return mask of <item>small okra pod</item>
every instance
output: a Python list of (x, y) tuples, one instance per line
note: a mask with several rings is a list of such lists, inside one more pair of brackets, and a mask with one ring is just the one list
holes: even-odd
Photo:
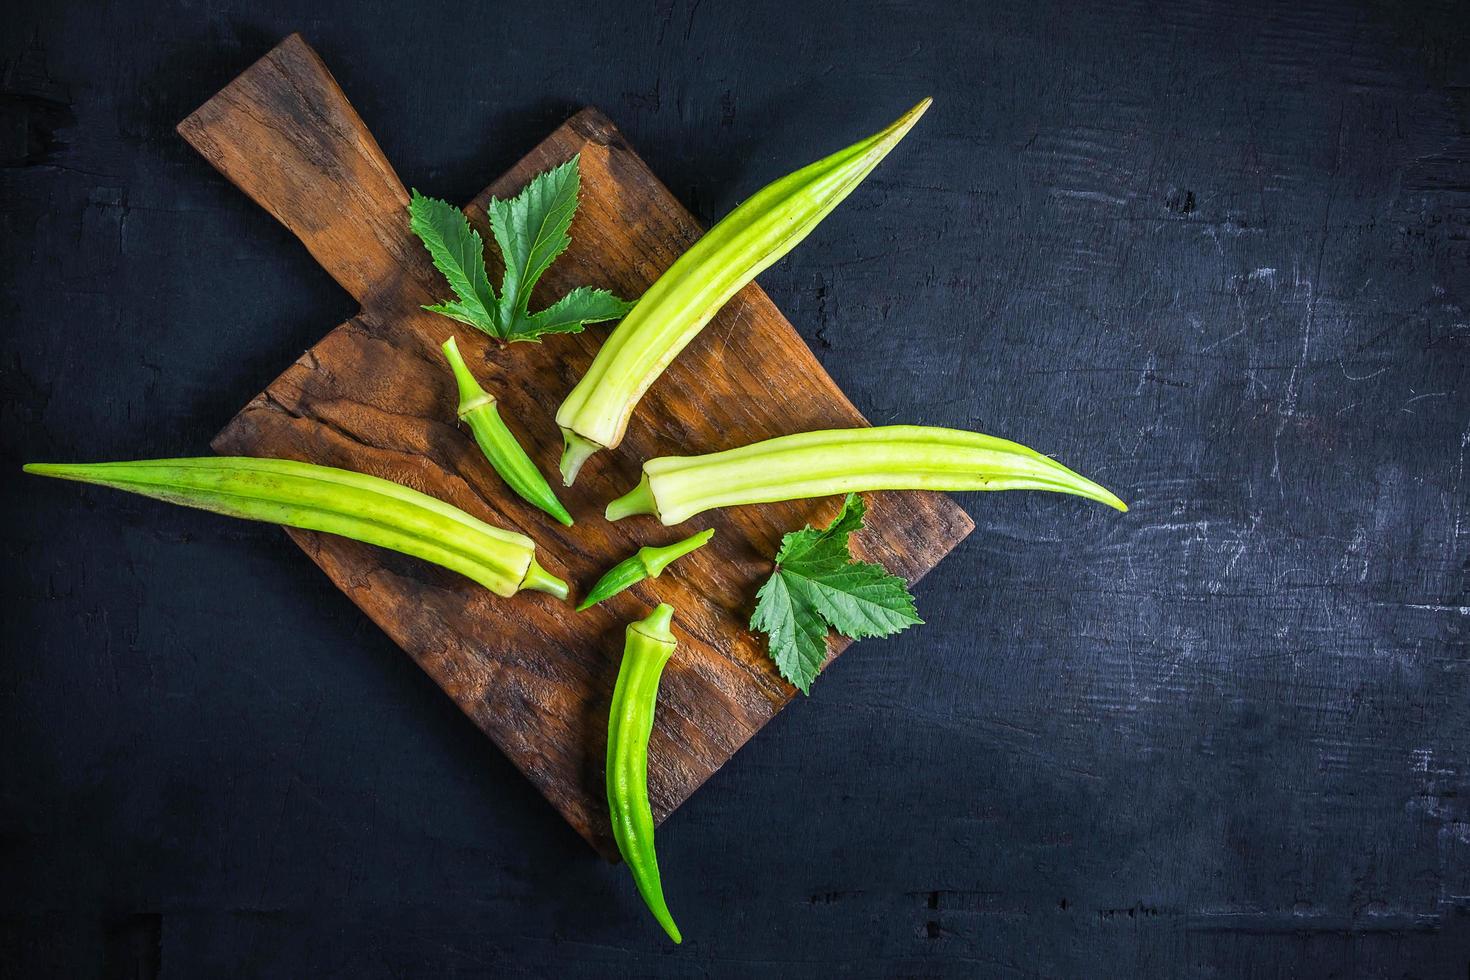
[(651, 286), (603, 344), (584, 377), (568, 395), (556, 414), (565, 444), (560, 466), (565, 485), (571, 486), (582, 464), (598, 450), (619, 445), (631, 415), (645, 391), (735, 293), (801, 242), (896, 146), (931, 104), (927, 97), (883, 131), (773, 182), (751, 196), (694, 243)]
[(606, 785), (613, 836), (647, 907), (676, 945), (683, 940), (663, 897), (654, 841), (654, 824), (647, 789), (648, 745), (652, 729), (661, 674), (677, 643), (670, 626), (674, 610), (669, 604), (660, 604), (645, 620), (632, 623), (626, 629), (625, 648), (612, 699), (608, 725)]
[(27, 473), (96, 484), (220, 514), (334, 534), (408, 554), (461, 573), (498, 595), (509, 596), (524, 589), (546, 592), (564, 600), (569, 593), (566, 583), (544, 570), (535, 560), (535, 543), (523, 534), (496, 528), (443, 501), (394, 482), (351, 471), (290, 460), (247, 457), (202, 457), (91, 464), (26, 464)]
[(487, 460), (511, 489), (524, 500), (547, 513), (564, 525), (571, 527), (573, 520), (538, 469), (500, 417), (495, 398), (483, 389), (470, 371), (458, 349), (456, 339), (452, 336), (442, 344), (442, 350), (453, 372), (459, 393), (458, 416), (469, 428)]
[(576, 610), (583, 611), (625, 590), (635, 584), (648, 578), (657, 578), (669, 564), (706, 544), (716, 532), (711, 528), (669, 545), (660, 547), (644, 546), (632, 556), (617, 564), (602, 576)]
[(1127, 505), (1111, 492), (1044, 455), (1014, 442), (974, 432), (935, 427), (899, 425), (809, 432), (775, 438), (722, 452), (690, 457), (661, 457), (644, 462), (642, 480), (632, 491), (608, 504), (605, 515), (610, 522), (636, 514), (655, 514), (665, 526), (677, 524), (711, 508), (805, 498), (860, 491), (914, 489), (946, 491), (1036, 489), (1079, 495), (1126, 512)]

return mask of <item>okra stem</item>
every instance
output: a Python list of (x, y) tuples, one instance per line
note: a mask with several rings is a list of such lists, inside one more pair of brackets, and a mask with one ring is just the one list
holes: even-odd
[(543, 591), (565, 600), (568, 585), (535, 562), (535, 543), (526, 536), (491, 526), (443, 501), (388, 480), (346, 470), (289, 460), (246, 457), (204, 457), (87, 464), (26, 464), (27, 473), (96, 484), (243, 519), (269, 522), (339, 535), (405, 553), (459, 572), (499, 595), (510, 596), (522, 589)]
[(673, 607), (662, 603), (645, 619), (626, 628), (624, 653), (612, 699), (608, 726), (606, 785), (613, 837), (648, 908), (675, 944), (683, 939), (668, 909), (661, 886), (654, 839), (654, 825), (647, 788), (648, 745), (652, 730), (662, 670), (678, 644), (671, 630)]
[(458, 417), (468, 425), (478, 445), (494, 469), (518, 496), (552, 516), (565, 526), (572, 526), (573, 520), (537, 467), (507, 427), (499, 414), (496, 399), (482, 388), (469, 369), (458, 349), (455, 337), (451, 336), (441, 347), (455, 377), (459, 394)]
[(791, 250), (866, 177), (916, 123), (932, 101), (926, 98), (885, 130), (780, 179), (755, 193), (699, 239), (651, 286), (603, 344), (592, 365), (558, 410), (557, 419), (566, 444), (560, 465), (565, 485), (571, 485), (583, 463), (598, 450), (619, 445), (633, 410), (645, 391), (726, 302), (752, 279)]
[(617, 564), (602, 576), (589, 592), (577, 609), (583, 611), (607, 599), (648, 578), (657, 578), (669, 564), (706, 544), (714, 535), (714, 529), (707, 529), (675, 543), (661, 547), (643, 546), (632, 556)]
[(606, 447), (590, 439), (585, 438), (566, 426), (560, 426), (564, 442), (564, 446), (560, 461), (560, 471), (563, 477), (563, 486), (572, 486), (581, 468), (592, 455)]
[(655, 458), (644, 463), (642, 480), (634, 489), (607, 505), (606, 518), (611, 521), (638, 514), (654, 514), (666, 525), (676, 524), (712, 508), (884, 489), (965, 490), (1038, 489), (1079, 495), (1126, 512), (1128, 506), (1111, 492), (1053, 460), (1015, 442), (968, 431), (922, 426), (886, 426), (809, 432), (770, 439), (731, 450), (699, 456)]

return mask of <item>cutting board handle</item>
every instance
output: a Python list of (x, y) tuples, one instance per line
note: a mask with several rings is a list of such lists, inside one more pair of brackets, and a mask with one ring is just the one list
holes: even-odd
[(405, 274), (415, 278), (433, 274), (424, 250), (411, 235), (407, 216), (408, 195), (382, 151), (319, 56), (299, 34), (292, 34), (177, 126), (177, 131), (223, 174), (294, 233), (335, 280), (365, 307), (381, 308), (391, 302)]

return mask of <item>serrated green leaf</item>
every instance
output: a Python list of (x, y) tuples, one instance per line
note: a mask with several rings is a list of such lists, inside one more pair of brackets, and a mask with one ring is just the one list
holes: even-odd
[[(578, 154), (565, 163), (539, 175), (517, 196), (509, 200), (492, 199), (489, 208), (491, 228), (504, 259), (505, 271), (500, 300), (500, 323), (509, 327), (528, 316), (528, 305), (533, 287), (552, 262), (570, 243), (569, 230), (577, 207), (580, 184), (579, 158)], [(526, 332), (507, 329), (507, 335)]]
[(589, 323), (620, 319), (635, 305), (620, 299), (609, 291), (584, 286), (574, 289), (551, 306), (521, 321), (510, 335), (510, 339), (533, 339), (539, 335), (551, 333), (579, 333)]
[(817, 614), (813, 603), (798, 600), (790, 591), (790, 583), (779, 573), (773, 575), (759, 591), (757, 607), (751, 621), (751, 628), (768, 632), (768, 650), (782, 677), (806, 694), (825, 660), (828, 624)]
[(489, 283), (485, 269), (482, 238), (470, 225), (463, 212), (446, 202), (422, 195), (414, 190), (409, 207), (411, 229), (425, 245), (436, 268), (443, 274), (458, 298), (458, 302), (426, 307), (482, 330), (494, 336), (501, 336), (496, 318), (497, 298)]
[(851, 638), (888, 636), (921, 622), (904, 580), (875, 563), (854, 561), (849, 548), (850, 534), (862, 528), (866, 509), (859, 495), (848, 494), (841, 512), (828, 527), (819, 531), (810, 527), (785, 535), (776, 557), (777, 569), (759, 591), (751, 627), (768, 633), (768, 651), (783, 677), (805, 693), (826, 660), (826, 636), (830, 627)]
[(527, 305), (536, 282), (570, 243), (569, 230), (579, 201), (579, 154), (563, 164), (535, 177), (521, 193), (508, 200), (491, 199), (488, 210), (492, 232), (504, 260), (505, 272), (499, 297), (489, 285), (484, 262), (483, 241), (458, 208), (414, 191), (410, 203), (410, 226), (428, 249), (436, 267), (444, 274), (459, 300), (424, 307), (507, 341), (533, 341), (545, 333), (579, 333), (586, 324), (621, 318), (634, 306), (604, 289), (577, 287), (541, 313), (530, 314)]
[(457, 301), (447, 303), (430, 305), (425, 305), (423, 309), (443, 315), (481, 330), (492, 336), (498, 336), (498, 332), (494, 324), (486, 319), (487, 314), (477, 306), (467, 306)]
[(810, 584), (812, 599), (821, 615), (841, 633), (852, 638), (889, 636), (922, 621), (917, 615), (913, 598), (902, 578), (887, 572), (882, 566), (873, 563), (853, 562), (843, 569), (820, 577), (803, 577)]
[(814, 570), (844, 564), (851, 560), (849, 541), (851, 533), (862, 528), (866, 512), (865, 503), (857, 493), (849, 493), (844, 500), (843, 507), (835, 519), (825, 529), (815, 530), (810, 527), (785, 535), (775, 560), (779, 567), (803, 567)]

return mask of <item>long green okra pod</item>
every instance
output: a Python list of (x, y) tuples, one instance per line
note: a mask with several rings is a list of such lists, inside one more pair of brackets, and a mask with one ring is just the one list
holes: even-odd
[(663, 897), (654, 843), (654, 826), (647, 786), (648, 744), (652, 729), (661, 674), (677, 643), (670, 627), (674, 610), (669, 604), (660, 604), (646, 619), (627, 626), (624, 654), (617, 678), (609, 717), (606, 771), (606, 785), (613, 834), (618, 847), (649, 910), (676, 944), (683, 940)]
[(340, 535), (408, 554), (461, 573), (498, 595), (509, 596), (525, 588), (567, 598), (567, 583), (545, 571), (535, 560), (535, 543), (526, 536), (491, 526), (443, 501), (391, 481), (351, 471), (289, 460), (247, 457), (202, 457), (91, 464), (26, 464), (27, 473), (102, 485), (237, 518), (269, 522)]
[(666, 525), (674, 525), (712, 508), (884, 489), (965, 490), (1036, 489), (1080, 495), (1126, 511), (1126, 504), (1109, 491), (1051, 459), (1017, 443), (978, 433), (935, 427), (904, 425), (809, 432), (774, 438), (727, 451), (698, 456), (656, 458), (644, 462), (642, 480), (633, 490), (606, 506), (608, 521), (638, 514), (654, 514)]
[(468, 425), (478, 445), (494, 469), (518, 496), (552, 516), (564, 525), (572, 526), (573, 520), (538, 469), (500, 417), (495, 398), (479, 385), (460, 354), (455, 338), (451, 336), (441, 347), (454, 375), (459, 393), (458, 417)]
[(885, 130), (780, 179), (755, 193), (705, 234), (650, 287), (604, 343), (587, 373), (567, 397), (556, 415), (566, 443), (560, 466), (565, 485), (571, 485), (584, 461), (598, 450), (619, 445), (633, 410), (645, 391), (720, 309), (741, 288), (793, 248), (865, 178), (914, 125), (932, 101), (926, 98)]
[(703, 546), (713, 537), (715, 531), (711, 528), (669, 545), (659, 547), (643, 546), (632, 556), (609, 569), (592, 588), (576, 610), (583, 611), (629, 588), (633, 585), (650, 577), (657, 578), (669, 564)]

